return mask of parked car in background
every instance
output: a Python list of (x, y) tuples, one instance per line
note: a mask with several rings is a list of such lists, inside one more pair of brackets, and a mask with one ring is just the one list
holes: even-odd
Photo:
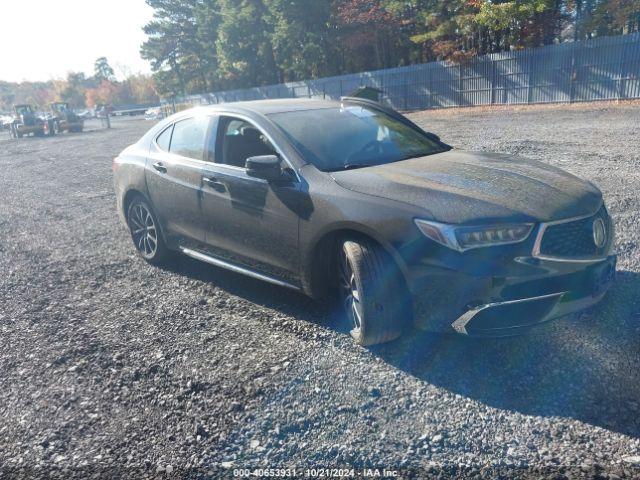
[(90, 110), (86, 109), (78, 112), (77, 113), (78, 117), (84, 120), (90, 119), (95, 117), (95, 113)]
[(1, 114), (0, 115), (0, 130), (9, 130), (11, 124), (13, 120), (13, 116), (11, 114), (3, 113)]
[(154, 107), (147, 110), (146, 109), (145, 116), (145, 120), (154, 121), (162, 120), (165, 116), (163, 111), (161, 107)]
[(367, 99), (345, 98), (340, 102), (298, 99), (243, 102), (186, 110), (163, 120), (113, 161), (118, 211), (142, 259), (155, 264), (167, 261), (172, 251), (319, 298), (337, 289), (350, 332), (357, 344), (370, 345), (394, 339), (411, 323), (425, 329), (481, 336), (513, 335), (541, 322), (593, 305), (603, 297), (615, 275), (616, 257), (612, 254), (613, 224), (597, 187), (549, 164), (506, 155), (456, 150), (395, 111)]

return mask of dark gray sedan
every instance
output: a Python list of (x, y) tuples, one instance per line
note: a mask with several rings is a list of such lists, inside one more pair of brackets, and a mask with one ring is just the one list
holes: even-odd
[(466, 152), (453, 149), (432, 133), (425, 132), (401, 114), (369, 100), (346, 98), (339, 102), (312, 100), (274, 100), (226, 104), (188, 110), (163, 120), (115, 159), (113, 167), (119, 214), (129, 229), (135, 248), (146, 261), (156, 264), (166, 261), (177, 251), (208, 263), (321, 298), (336, 289), (354, 341), (367, 346), (397, 338), (407, 326), (481, 336), (511, 335), (544, 321), (590, 306), (602, 298), (614, 278), (616, 257), (612, 255), (613, 227), (599, 190), (592, 184), (548, 164), (504, 155)]

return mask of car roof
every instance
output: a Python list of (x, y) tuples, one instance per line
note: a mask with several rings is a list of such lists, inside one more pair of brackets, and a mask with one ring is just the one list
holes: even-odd
[(205, 110), (209, 108), (213, 110), (223, 109), (226, 110), (251, 111), (265, 115), (279, 113), (294, 111), (334, 108), (340, 105), (340, 103), (332, 100), (301, 98), (292, 98), (288, 99), (274, 99), (236, 102), (218, 104), (207, 107), (203, 107)]

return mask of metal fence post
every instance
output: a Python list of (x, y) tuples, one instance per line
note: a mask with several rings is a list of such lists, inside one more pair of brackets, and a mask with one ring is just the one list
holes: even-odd
[(620, 101), (623, 96), (623, 89), (624, 61), (624, 57), (626, 42), (621, 42), (623, 43), (619, 46), (620, 50), (618, 71), (617, 92), (617, 100)]
[(528, 68), (528, 82), (527, 89), (528, 87), (527, 94), (527, 104), (531, 104), (532, 98), (532, 83), (533, 61), (533, 55), (529, 55)]
[(406, 76), (403, 84), (404, 102), (404, 110), (407, 111), (408, 109), (408, 84), (406, 78)]
[(569, 104), (573, 103), (574, 99), (574, 83), (576, 75), (575, 71), (576, 55), (576, 44), (580, 42), (573, 42), (571, 50), (572, 52), (571, 63), (570, 76), (569, 80), (570, 82), (570, 86), (569, 93), (570, 91), (569, 100)]
[(432, 69), (428, 67), (428, 87), (429, 91), (428, 98), (428, 107), (429, 109), (433, 108), (433, 88)]
[(493, 58), (491, 58), (491, 105), (495, 104), (495, 99), (496, 79), (496, 60)]
[(458, 70), (459, 75), (458, 82), (458, 106), (462, 106), (463, 92), (463, 68), (462, 64), (460, 64)]

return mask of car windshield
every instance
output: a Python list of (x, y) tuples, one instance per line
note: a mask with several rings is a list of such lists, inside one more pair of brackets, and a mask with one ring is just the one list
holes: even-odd
[(339, 107), (277, 113), (269, 115), (270, 119), (281, 128), (300, 152), (307, 160), (322, 171), (335, 171), (390, 163), (406, 159), (424, 156), (448, 150), (449, 147), (385, 113), (372, 108), (361, 106), (343, 106)]

